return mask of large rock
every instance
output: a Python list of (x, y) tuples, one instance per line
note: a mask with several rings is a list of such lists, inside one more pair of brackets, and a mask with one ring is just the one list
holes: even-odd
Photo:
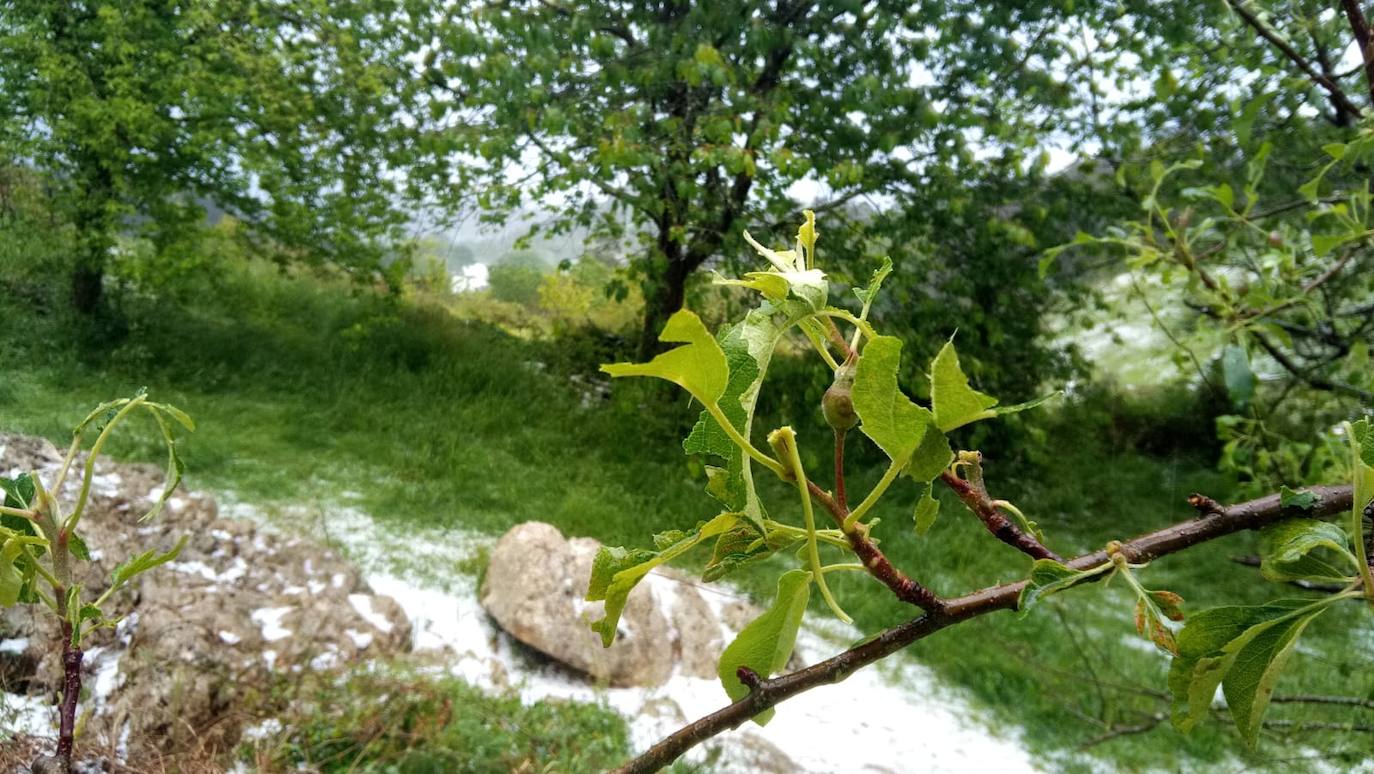
[(603, 603), (584, 601), (593, 559), (601, 544), (589, 538), (565, 539), (556, 527), (538, 521), (513, 526), (495, 545), (480, 593), (480, 604), (503, 630), (518, 640), (558, 661), (615, 686), (655, 686), (664, 683), (675, 669), (695, 677), (714, 678), (719, 656), (731, 628), (722, 625), (721, 613), (741, 603), (723, 603), (719, 609), (706, 601), (689, 578), (664, 568), (654, 569), (630, 594), (620, 620), (614, 645), (606, 649), (588, 624), (603, 615)]
[(587, 622), (601, 616), (601, 603), (583, 602), (593, 559), (600, 545), (591, 539), (566, 540), (556, 527), (542, 522), (527, 522), (514, 527), (501, 537), (492, 551), (480, 594), (480, 604), (508, 634), (554, 659), (616, 686), (650, 686), (665, 683), (673, 668), (673, 643), (668, 622), (657, 608), (647, 587), (636, 588), (630, 595), (620, 621), (616, 642), (609, 648), (603, 648), (598, 635), (591, 631)]

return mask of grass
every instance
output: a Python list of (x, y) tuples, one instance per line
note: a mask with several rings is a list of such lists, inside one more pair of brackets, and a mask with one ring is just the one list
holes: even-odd
[[(481, 323), (457, 320), (436, 305), (386, 299), (328, 277), (283, 275), (267, 265), (230, 261), (208, 284), (181, 287), (181, 301), (125, 291), (116, 325), (69, 318), (51, 279), (0, 265), (8, 303), (0, 305), (0, 361), (8, 364), (0, 390), (0, 427), (62, 440), (79, 415), (101, 400), (146, 386), (156, 398), (180, 405), (196, 418), (200, 430), (183, 445), (191, 486), (231, 490), (241, 499), (271, 504), (330, 499), (342, 491), (359, 493), (360, 505), (386, 524), (451, 527), (496, 534), (523, 520), (540, 520), (614, 544), (648, 545), (651, 532), (686, 527), (715, 512), (702, 487), (701, 463), (684, 458), (677, 444), (698, 411), (650, 385), (618, 382), (610, 400), (585, 400), (566, 369), (569, 355)], [(1024, 729), (1027, 744), (1057, 769), (1203, 767), (1229, 760), (1279, 768), (1291, 751), (1272, 740), (1248, 752), (1223, 718), (1184, 737), (1163, 723), (1077, 751), (1112, 727), (1141, 725), (1168, 708), (1159, 696), (1169, 662), (1133, 634), (1130, 600), (1123, 589), (1098, 586), (1065, 594), (1025, 620), (1003, 613), (944, 632), (912, 648), (911, 655), (967, 689), (1000, 725)], [(1212, 472), (1208, 456), (1170, 447), (1148, 455), (1132, 449), (1133, 436), (1109, 434), (1113, 419), (1091, 405), (1040, 416), (1047, 443), (1026, 445), (1018, 458), (989, 460), (989, 486), (1036, 518), (1060, 553), (1073, 554), (1189, 516), (1182, 499), (1193, 490), (1224, 498), (1230, 484)], [(947, 595), (1025, 576), (1029, 561), (989, 537), (947, 497), (933, 532), (918, 540), (908, 526), (915, 493), (901, 484), (874, 514), (884, 522), (876, 532), (893, 561)], [(1148, 586), (1178, 591), (1194, 610), (1213, 604), (1253, 602), (1300, 592), (1277, 589), (1228, 557), (1253, 552), (1253, 537), (1239, 536), (1158, 563), (1142, 575)], [(1315, 623), (1279, 692), (1374, 696), (1365, 629), (1356, 617), (1327, 616)], [(761, 427), (773, 427), (783, 415), (798, 429), (808, 470), (824, 471), (828, 462), (815, 387), (803, 380), (771, 379)], [(912, 613), (866, 578), (845, 573), (833, 580), (837, 595), (865, 632), (902, 620)], [(863, 441), (852, 445), (851, 498), (867, 490), (882, 468), (876, 452)], [(1303, 744), (1331, 755), (1363, 756), (1368, 737), (1326, 732), (1304, 737)], [(750, 568), (731, 579), (760, 598), (768, 598), (779, 561)], [(1349, 712), (1284, 704), (1274, 718), (1350, 721)], [(795, 517), (795, 492), (772, 481), (763, 488), (778, 517)], [(118, 457), (157, 460), (152, 433), (112, 449)]]
[(282, 688), (291, 701), (283, 703), (279, 720), (289, 732), (266, 741), (241, 745), (240, 755), (260, 771), (385, 771), (400, 774), (423, 774), (458, 771), (485, 774), (525, 771), (574, 772), (605, 770), (624, 759), (630, 748), (623, 718), (606, 706), (547, 699), (524, 706), (517, 695), (489, 695), (456, 679), (421, 674), (406, 667), (379, 665), (367, 670), (356, 670), (340, 677), (308, 678)]

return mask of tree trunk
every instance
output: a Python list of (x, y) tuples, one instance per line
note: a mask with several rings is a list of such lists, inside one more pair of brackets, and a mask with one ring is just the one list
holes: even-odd
[(73, 306), (80, 314), (92, 315), (99, 306), (103, 292), (103, 262), (92, 260), (91, 256), (82, 255), (73, 269), (71, 280), (72, 300)]
[(686, 281), (691, 272), (683, 256), (678, 255), (676, 260), (670, 259), (661, 276), (646, 284), (644, 319), (638, 349), (639, 361), (646, 361), (663, 349), (658, 339), (660, 333), (670, 316), (684, 306)]

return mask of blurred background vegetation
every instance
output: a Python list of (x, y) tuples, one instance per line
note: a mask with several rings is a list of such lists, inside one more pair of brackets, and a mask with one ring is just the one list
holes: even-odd
[[(805, 205), (820, 212), (820, 263), (836, 283), (836, 304), (888, 254), (898, 267), (871, 317), (906, 342), (909, 363), (924, 363), (952, 335), (976, 386), (1011, 403), (1063, 389), (1051, 406), (965, 431), (960, 445), (985, 451), (993, 491), (1016, 501), (1066, 555), (1187, 517), (1186, 495), (1199, 490), (1220, 500), (1340, 478), (1330, 429), (1374, 404), (1368, 344), (1374, 312), (1365, 115), (1374, 108), (1349, 3), (1028, 2), (527, 3), (443, 5), (385, 2), (49, 3), (20, 0), (0, 11), (0, 428), (62, 439), (84, 407), (143, 386), (191, 412), (202, 429), (184, 443), (191, 483), (262, 503), (322, 500), (353, 490), (376, 519), (495, 533), (532, 518), (618, 545), (709, 516), (700, 460), (682, 457), (678, 443), (697, 415), (671, 391), (603, 379), (598, 364), (644, 355), (665, 316), (682, 303), (718, 324), (753, 302), (710, 281), (752, 267), (741, 230), (778, 244)], [(1072, 769), (1298, 765), (1246, 747), (1220, 722), (1181, 736), (1162, 721), (1165, 659), (1132, 644), (1129, 601), (1096, 587), (1024, 621), (992, 616), (930, 639), (908, 654), (971, 691), (998, 720), (1025, 728), (1029, 746)], [(523, 708), (448, 681), (405, 692), (356, 685), (357, 715), (307, 718), (276, 762), (358, 757), (330, 747), (393, 711), (429, 716), (435, 702), (490, 703), (491, 714), (528, 713), (529, 732), (509, 744), (457, 719), (366, 747), (382, 761), (441, 771), (464, 749), (491, 771), (547, 759), (573, 770), (603, 766), (626, 751), (625, 731), (603, 707)], [(943, 593), (1024, 576), (1026, 560), (989, 549), (980, 526), (951, 506), (924, 539), (904, 530), (916, 492), (900, 492), (881, 508), (888, 556)], [(1374, 697), (1367, 626), (1329, 616), (1316, 625), (1283, 692)], [(1193, 608), (1268, 599), (1255, 570), (1231, 559), (1254, 554), (1253, 538), (1240, 536), (1152, 568), (1158, 586), (1180, 590)], [(793, 424), (803, 438), (825, 434), (818, 402), (832, 376), (796, 345), (773, 366), (758, 425)], [(848, 576), (833, 582), (865, 632), (905, 618), (901, 604)], [(1367, 758), (1369, 735), (1328, 729), (1304, 734), (1303, 744), (1338, 769)], [(1349, 721), (1328, 706), (1280, 705), (1274, 716), (1297, 723)], [(877, 450), (856, 444), (854, 491), (876, 480), (884, 461)], [(115, 452), (132, 460), (156, 454), (154, 440), (132, 438)], [(770, 567), (738, 578), (745, 592), (767, 597)], [(902, 387), (920, 400), (930, 394), (923, 374), (908, 365)], [(582, 750), (574, 725), (600, 741)]]

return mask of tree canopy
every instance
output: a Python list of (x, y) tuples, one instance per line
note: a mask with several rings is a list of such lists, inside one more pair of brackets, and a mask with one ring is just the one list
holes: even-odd
[(19, 0), (0, 7), (0, 161), (47, 171), (55, 203), (74, 228), (77, 245), (73, 289), (76, 307), (91, 311), (100, 299), (104, 263), (121, 231), (146, 233), (163, 246), (203, 218), (207, 205), (227, 210), (297, 259), (328, 259), (362, 272), (378, 268), (407, 219), (399, 204), (407, 186), (393, 171), (407, 165), (418, 143), (407, 137), (407, 103), (415, 94), (405, 35), (419, 10), (386, 0), (332, 3), (186, 2), (155, 0), (74, 3)]

